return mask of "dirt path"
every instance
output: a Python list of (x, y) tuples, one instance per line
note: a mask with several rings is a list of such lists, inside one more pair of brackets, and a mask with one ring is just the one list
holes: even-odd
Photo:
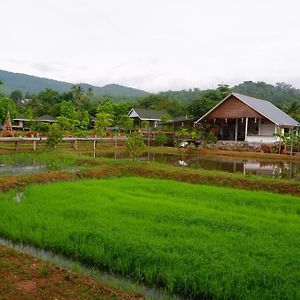
[(10, 248), (6, 247), (0, 245), (0, 299), (14, 300), (27, 299), (117, 299), (143, 299), (142, 297), (133, 295), (127, 292), (112, 289), (98, 281), (86, 276), (80, 275), (73, 272), (52, 264), (44, 262), (32, 256), (18, 252)]

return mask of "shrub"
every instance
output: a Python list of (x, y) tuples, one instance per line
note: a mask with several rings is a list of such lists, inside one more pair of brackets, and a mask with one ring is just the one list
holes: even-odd
[(139, 133), (135, 132), (133, 132), (126, 141), (125, 143), (126, 145), (126, 150), (132, 160), (134, 161), (137, 156), (142, 154), (145, 150), (145, 144), (142, 138)]
[(49, 148), (55, 148), (57, 144), (61, 141), (63, 137), (63, 133), (61, 128), (59, 125), (59, 124), (54, 123), (54, 124), (50, 126), (49, 130), (48, 137), (46, 144)]

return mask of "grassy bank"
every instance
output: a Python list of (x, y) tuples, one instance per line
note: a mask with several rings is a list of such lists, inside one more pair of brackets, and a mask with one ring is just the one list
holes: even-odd
[(20, 202), (15, 202), (16, 190), (1, 194), (0, 208), (1, 212), (0, 229), (1, 236), (34, 244), (82, 261), (153, 285), (162, 286), (171, 292), (195, 298), (238, 299), (296, 299), (300, 297), (299, 281), (300, 273), (299, 239), (300, 235), (299, 225), (300, 203), (297, 197), (261, 192), (253, 192), (202, 185), (194, 185), (172, 181), (137, 178), (130, 177), (105, 180), (83, 180), (78, 182), (58, 183), (42, 185), (32, 185), (25, 188)]

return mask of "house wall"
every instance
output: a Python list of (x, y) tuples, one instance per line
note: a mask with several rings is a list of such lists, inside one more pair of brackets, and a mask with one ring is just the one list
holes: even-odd
[(17, 129), (25, 127), (24, 126), (24, 122), (20, 120), (15, 120), (17, 121), (13, 121), (12, 128), (17, 128)]
[(206, 116), (204, 120), (222, 119), (247, 118), (245, 117), (252, 118), (263, 118), (263, 116), (258, 113), (254, 110), (248, 106), (232, 95), (226, 100), (217, 107), (216, 109)]
[(279, 141), (279, 137), (274, 136), (270, 135), (269, 136), (257, 135), (250, 135), (246, 137), (245, 141), (251, 143), (270, 144), (275, 143)]
[(261, 123), (260, 128), (260, 135), (271, 135), (271, 136), (276, 132), (275, 129), (276, 131), (275, 124), (273, 123)]

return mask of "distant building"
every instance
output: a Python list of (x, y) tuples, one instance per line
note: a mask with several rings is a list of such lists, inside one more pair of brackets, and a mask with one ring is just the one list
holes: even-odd
[(12, 128), (15, 130), (22, 129), (22, 130), (26, 128), (26, 123), (30, 122), (30, 121), (26, 116), (22, 115), (17, 115), (13, 120), (12, 124)]
[(195, 121), (199, 118), (190, 118), (186, 116), (180, 116), (167, 121), (162, 124), (164, 126), (166, 126), (175, 131), (184, 128), (192, 129), (194, 126)]
[(47, 123), (52, 124), (52, 123), (56, 122), (56, 118), (51, 116), (52, 115), (44, 115), (42, 116), (41, 116), (34, 120), (34, 121)]
[(29, 122), (35, 123), (40, 122), (51, 124), (55, 123), (57, 119), (49, 115), (44, 115), (37, 118), (31, 120), (26, 117), (22, 115), (18, 115), (13, 119), (12, 128), (15, 130), (24, 130), (29, 128), (27, 127)]
[(136, 108), (132, 108), (128, 113), (127, 115), (131, 118), (133, 119), (135, 129), (136, 128), (141, 128), (141, 125), (142, 121), (148, 121), (150, 125), (150, 127), (154, 128), (158, 127), (162, 117), (167, 114), (165, 111), (146, 109)]
[(235, 93), (232, 93), (223, 100), (212, 109), (195, 122), (197, 124), (206, 124), (211, 126), (217, 135), (219, 140), (242, 141), (257, 143), (272, 143), (277, 142), (280, 138), (275, 134), (281, 134), (285, 131), (288, 131), (296, 127), (299, 127), (299, 123), (274, 105), (271, 102), (251, 97)]

